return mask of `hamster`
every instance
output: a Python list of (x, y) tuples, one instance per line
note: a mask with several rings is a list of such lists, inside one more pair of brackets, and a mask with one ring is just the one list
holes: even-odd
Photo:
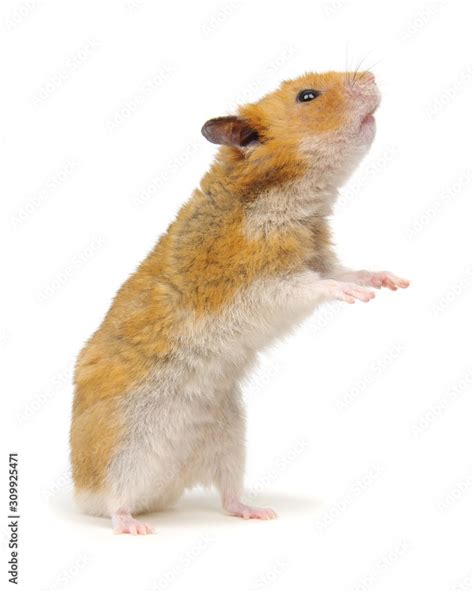
[(256, 353), (308, 316), (319, 304), (335, 299), (350, 303), (374, 299), (374, 288), (406, 288), (409, 282), (388, 272), (353, 271), (342, 266), (334, 252), (328, 220), (339, 189), (367, 152), (375, 135), (374, 113), (381, 99), (373, 74), (367, 72), (308, 73), (281, 86), (257, 102), (240, 107), (237, 114), (208, 120), (201, 130), (206, 139), (220, 146), (213, 164), (152, 251), (119, 290), (103, 322), (84, 347), (77, 360), (70, 443), (74, 486), (78, 503), (87, 514), (110, 517), (115, 533), (148, 534), (154, 529), (133, 515), (166, 508), (177, 500), (185, 490), (197, 485), (217, 487), (225, 513), (247, 519), (272, 519), (277, 515), (272, 509), (250, 506), (242, 502), (245, 461), (245, 418), (239, 384), (254, 362)]

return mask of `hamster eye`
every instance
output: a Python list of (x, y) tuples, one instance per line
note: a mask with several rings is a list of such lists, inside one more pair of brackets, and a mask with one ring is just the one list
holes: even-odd
[(311, 89), (306, 89), (299, 92), (296, 98), (297, 102), (306, 102), (311, 101), (318, 97), (321, 93), (319, 91)]

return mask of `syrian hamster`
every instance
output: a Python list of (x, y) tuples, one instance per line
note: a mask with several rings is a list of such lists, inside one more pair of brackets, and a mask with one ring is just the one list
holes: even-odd
[(133, 516), (142, 513), (162, 509), (175, 502), (184, 490), (200, 484), (216, 486), (227, 514), (249, 519), (270, 519), (276, 516), (272, 509), (252, 507), (242, 502), (245, 461), (245, 419), (239, 384), (252, 365), (257, 352), (311, 314), (317, 306), (334, 298), (349, 303), (372, 300), (375, 288), (406, 288), (409, 282), (388, 272), (353, 271), (342, 266), (334, 252), (328, 220), (339, 189), (367, 152), (375, 135), (374, 113), (381, 98), (373, 75), (369, 72), (308, 73), (281, 86), (257, 102), (241, 106), (235, 115), (214, 118), (206, 122), (201, 130), (207, 140), (219, 145), (215, 161), (152, 251), (119, 290), (106, 317), (80, 353), (75, 370), (75, 390), (70, 438), (73, 477), (77, 499), (85, 513), (111, 517), (115, 533), (148, 534), (153, 528)]

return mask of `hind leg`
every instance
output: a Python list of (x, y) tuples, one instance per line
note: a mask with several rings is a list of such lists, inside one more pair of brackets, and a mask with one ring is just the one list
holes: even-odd
[(134, 518), (129, 510), (133, 507), (118, 503), (116, 498), (112, 497), (110, 491), (101, 491), (79, 490), (75, 489), (76, 501), (84, 512), (92, 516), (111, 517), (113, 529), (115, 534), (123, 534), (128, 533), (134, 535), (138, 535), (154, 533), (153, 528), (147, 524)]
[(233, 449), (228, 450), (221, 459), (221, 463), (216, 484), (220, 492), (223, 509), (229, 514), (233, 516), (245, 519), (260, 519), (264, 520), (276, 518), (278, 514), (273, 509), (250, 506), (241, 501), (243, 490), (242, 486), (243, 478), (243, 467), (236, 460), (242, 457), (243, 449), (243, 444), (241, 450)]
[[(127, 491), (123, 489), (120, 496), (115, 495), (109, 498), (107, 506), (109, 510), (108, 514), (111, 516), (114, 534), (146, 535), (155, 533), (154, 528), (145, 522), (135, 518), (136, 514), (161, 511), (170, 506), (177, 500), (182, 493), (183, 489), (180, 484), (168, 484), (165, 480), (161, 481), (155, 480), (140, 492), (131, 488)], [(133, 474), (131, 471), (130, 476), (133, 482)]]
[(140, 441), (134, 446), (124, 447), (119, 454), (115, 457), (110, 465), (108, 479), (110, 487), (106, 503), (108, 514), (112, 519), (115, 534), (147, 535), (154, 532), (153, 528), (143, 521), (135, 518), (135, 516), (144, 513), (161, 511), (173, 505), (183, 492), (180, 466), (177, 460), (173, 459), (171, 450), (164, 452), (162, 457), (158, 457), (155, 452), (150, 452), (151, 447), (145, 442)]
[(155, 492), (165, 485), (161, 483), (155, 483), (149, 489), (155, 491), (153, 495), (142, 498), (140, 507), (125, 504), (121, 505), (113, 504), (111, 508), (118, 509), (111, 512), (112, 523), (113, 529), (115, 534), (120, 534), (143, 535), (156, 533), (154, 528), (148, 524), (133, 517), (138, 508), (138, 512), (152, 512), (161, 511), (170, 506), (181, 496), (183, 488), (179, 484), (174, 487), (170, 485), (159, 493)]
[(231, 422), (220, 425), (225, 429), (218, 436), (216, 440), (219, 444), (215, 448), (215, 460), (216, 466), (215, 483), (220, 493), (223, 508), (228, 514), (245, 519), (272, 519), (277, 517), (277, 513), (271, 509), (251, 506), (242, 502), (244, 473), (245, 469), (245, 421), (240, 399), (240, 393), (235, 391), (226, 412)]

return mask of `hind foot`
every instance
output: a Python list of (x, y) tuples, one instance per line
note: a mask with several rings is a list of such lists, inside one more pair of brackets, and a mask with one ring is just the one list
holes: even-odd
[(112, 523), (114, 531), (114, 534), (123, 534), (140, 535), (153, 534), (155, 529), (149, 525), (132, 517), (132, 515), (126, 511), (120, 510), (112, 515)]
[(254, 519), (267, 520), (277, 518), (277, 513), (269, 508), (262, 508), (250, 506), (243, 503), (236, 499), (234, 499), (225, 502), (224, 508), (230, 515), (246, 519)]

